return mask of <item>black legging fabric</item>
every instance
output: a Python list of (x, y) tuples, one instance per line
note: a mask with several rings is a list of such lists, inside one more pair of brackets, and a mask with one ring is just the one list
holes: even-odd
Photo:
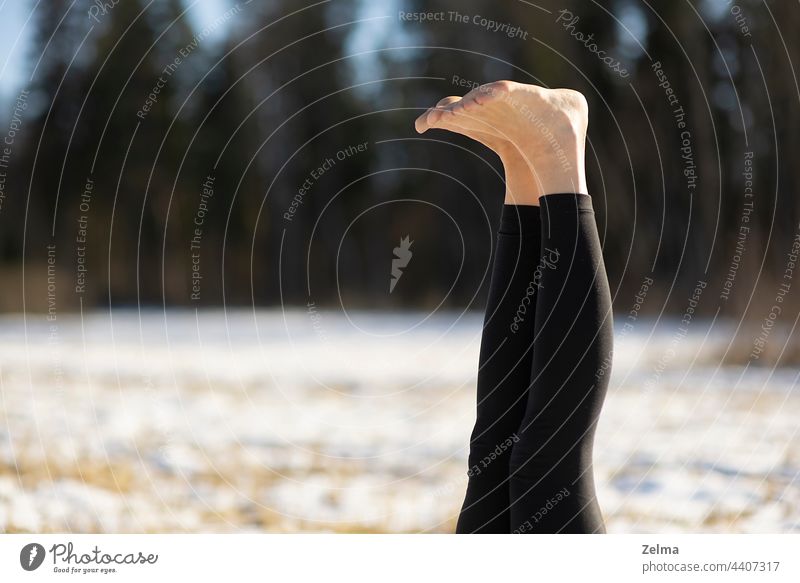
[(604, 521), (596, 499), (592, 466), (594, 434), (607, 389), (613, 346), (611, 299), (590, 195), (566, 193), (541, 196), (539, 206), (503, 206), (481, 344), (477, 388), (477, 417), (470, 443), (467, 493), (457, 524), (457, 533), (605, 533)]

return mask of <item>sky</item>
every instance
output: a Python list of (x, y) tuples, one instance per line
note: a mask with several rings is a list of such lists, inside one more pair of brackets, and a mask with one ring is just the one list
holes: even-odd
[[(0, 0), (0, 100), (4, 101), (13, 97), (25, 83), (31, 66), (28, 52), (34, 20), (31, 16), (35, 9), (40, 10), (47, 6), (47, 0)], [(197, 31), (212, 23), (233, 4), (233, 0), (183, 0), (185, 5), (189, 8), (188, 15)], [(92, 3), (81, 0), (76, 3), (86, 9)], [(224, 34), (223, 26), (215, 34)]]
[[(0, 102), (11, 101), (26, 83), (32, 65), (29, 52), (33, 26), (32, 11), (48, 6), (48, 0), (0, 0)], [(402, 32), (392, 26), (392, 20), (386, 16), (397, 12), (397, 0), (361, 0), (359, 13), (353, 16), (357, 19), (370, 19), (370, 27), (357, 27), (348, 42), (349, 53), (362, 53), (358, 60), (361, 77), (371, 78), (378, 56), (367, 52), (380, 47), (389, 36)], [(640, 9), (632, 3), (622, 4), (617, 17), (628, 31), (620, 34), (620, 48), (626, 56), (631, 57), (641, 49), (639, 39), (646, 39), (647, 25)], [(199, 31), (211, 24), (238, 0), (181, 0), (188, 9), (187, 14), (195, 30)], [(700, 5), (704, 15), (715, 19), (724, 16), (728, 0), (703, 0)], [(214, 31), (210, 41), (225, 36), (227, 22)], [(93, 0), (73, 0), (80, 10), (88, 10)], [(400, 44), (413, 44), (412, 39), (402, 38)], [(362, 81), (357, 74), (355, 82)]]

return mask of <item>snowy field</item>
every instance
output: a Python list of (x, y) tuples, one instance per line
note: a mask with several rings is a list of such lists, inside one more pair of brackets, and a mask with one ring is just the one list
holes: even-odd
[[(297, 312), (121, 312), (59, 317), (54, 327), (41, 316), (0, 318), (0, 532), (224, 532), (229, 531), (452, 532), (466, 483), (466, 445), (474, 417), (475, 376), (482, 316), (474, 313), (412, 314)], [(677, 322), (638, 322), (636, 328), (618, 336), (612, 384), (596, 439), (595, 467), (599, 497), (611, 532), (800, 532), (800, 462), (798, 369), (719, 366), (732, 329), (697, 322), (685, 337), (676, 335)]]

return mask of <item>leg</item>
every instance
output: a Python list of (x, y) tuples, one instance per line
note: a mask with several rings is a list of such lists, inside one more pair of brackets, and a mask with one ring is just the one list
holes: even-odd
[(613, 345), (611, 302), (591, 201), (587, 194), (546, 194), (540, 198), (542, 222), (542, 249), (550, 267), (543, 269), (536, 311), (536, 325), (532, 379), (526, 410), (512, 454), (510, 487), (512, 504), (511, 513), (511, 531), (549, 533), (583, 533), (606, 532), (596, 497), (592, 467), (593, 436), (606, 392), (608, 375), (596, 374), (604, 360), (610, 358)]
[[(524, 413), (531, 367), (537, 286), (531, 282), (531, 274), (539, 261), (541, 233), (537, 191), (534, 186), (535, 181), (527, 162), (511, 143), (488, 132), (468, 130), (457, 125), (458, 120), (449, 118), (437, 127), (463, 134), (484, 144), (498, 154), (504, 166), (506, 187), (505, 198), (497, 240), (481, 344), (477, 385), (477, 415), (470, 441), (468, 487), (456, 529), (458, 533), (506, 533), (510, 531), (509, 462), (512, 445), (518, 440), (517, 432)], [(440, 101), (436, 108), (451, 107), (462, 99), (453, 95)], [(424, 131), (428, 129), (426, 121), (433, 110), (429, 110), (417, 120), (417, 130)]]
[(605, 530), (595, 496), (591, 464), (593, 436), (605, 393), (607, 374), (596, 380), (596, 371), (611, 355), (612, 343), (611, 302), (590, 199), (585, 193), (584, 146), (589, 114), (584, 96), (572, 90), (553, 90), (501, 80), (475, 89), (462, 98), (442, 102), (417, 120), (417, 131), (440, 128), (469, 135), (479, 131), (514, 147), (531, 171), (532, 180), (528, 188), (541, 206), (542, 234), (541, 258), (530, 279), (537, 283), (537, 292), (531, 388), (528, 393), (525, 413), (510, 458), (511, 532), (601, 532)]
[(503, 209), (494, 260), (481, 344), (477, 385), (477, 416), (470, 442), (468, 481), (467, 491), (457, 525), (457, 533), (506, 533), (510, 532), (509, 461), (513, 445), (519, 439), (517, 432), (524, 414), (533, 353), (534, 324), (537, 287), (531, 283), (530, 275), (539, 259), (540, 233), (539, 206), (507, 205)]

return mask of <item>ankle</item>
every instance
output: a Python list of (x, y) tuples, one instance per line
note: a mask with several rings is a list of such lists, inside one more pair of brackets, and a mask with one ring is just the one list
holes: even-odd
[(540, 156), (533, 160), (528, 160), (528, 164), (536, 182), (540, 197), (547, 194), (571, 192), (587, 194), (588, 192), (585, 170), (584, 148), (573, 143), (569, 145), (565, 145), (554, 148), (553, 152), (546, 156)]
[(538, 205), (538, 198), (543, 194), (528, 164), (515, 147), (509, 143), (506, 147), (498, 148), (497, 152), (503, 163), (506, 187), (504, 203), (510, 205)]

